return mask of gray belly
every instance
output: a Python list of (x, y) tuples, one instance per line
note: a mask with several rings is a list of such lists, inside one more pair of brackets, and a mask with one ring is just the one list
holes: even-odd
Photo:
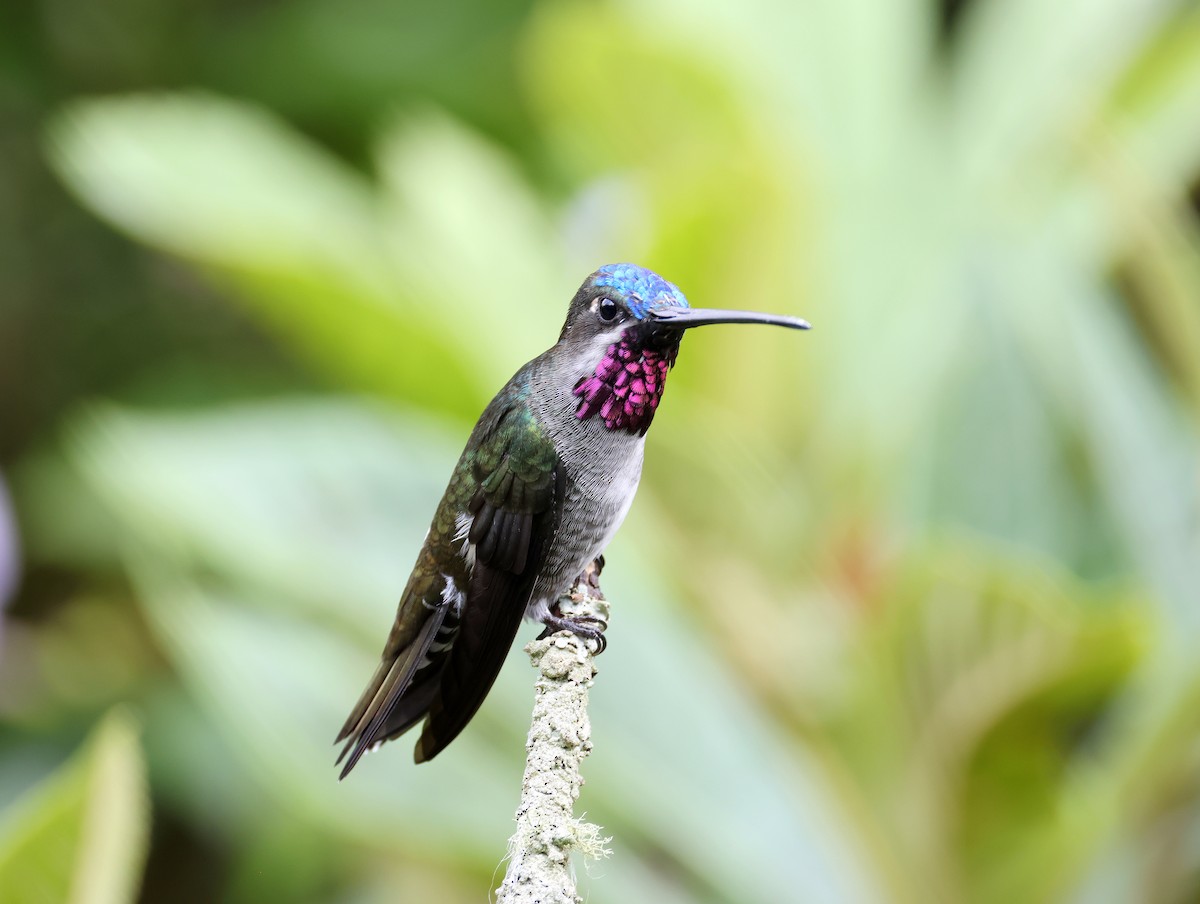
[(598, 418), (583, 424), (576, 422), (588, 435), (587, 442), (567, 445), (567, 452), (560, 452), (567, 475), (565, 504), (560, 522), (525, 613), (526, 618), (540, 620), (554, 601), (568, 590), (574, 580), (590, 562), (603, 552), (622, 523), (635, 495), (642, 468), (644, 439), (623, 432), (603, 430)]

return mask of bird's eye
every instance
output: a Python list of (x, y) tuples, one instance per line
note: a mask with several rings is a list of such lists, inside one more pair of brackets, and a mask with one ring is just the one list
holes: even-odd
[(599, 316), (602, 321), (609, 322), (615, 321), (620, 313), (620, 308), (616, 302), (606, 296), (600, 299), (597, 311)]

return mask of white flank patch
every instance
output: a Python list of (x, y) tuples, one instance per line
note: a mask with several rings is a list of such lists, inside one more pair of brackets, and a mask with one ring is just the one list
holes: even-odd
[(465, 596), (458, 588), (452, 576), (443, 573), (446, 582), (442, 592), (442, 604), (448, 606), (457, 617), (461, 612)]
[(468, 535), (472, 521), (472, 517), (465, 513), (458, 513), (455, 519), (455, 532), (452, 539), (457, 542), (465, 541)]
[(459, 513), (455, 520), (455, 531), (452, 540), (461, 543), (461, 554), (465, 560), (468, 570), (472, 572), (476, 559), (475, 545), (470, 543), (467, 538), (474, 518), (466, 513)]

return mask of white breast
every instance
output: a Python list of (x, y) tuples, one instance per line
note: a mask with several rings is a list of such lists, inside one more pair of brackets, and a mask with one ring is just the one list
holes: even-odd
[(634, 497), (641, 475), (645, 438), (622, 431), (606, 430), (600, 417), (580, 420), (574, 416), (576, 399), (569, 392), (571, 382), (563, 381), (568, 389), (544, 394), (545, 405), (534, 413), (554, 440), (567, 477), (567, 487), (562, 518), (526, 611), (526, 618), (539, 619), (545, 615), (550, 604), (567, 591), (574, 580), (590, 562), (603, 552), (624, 520)]

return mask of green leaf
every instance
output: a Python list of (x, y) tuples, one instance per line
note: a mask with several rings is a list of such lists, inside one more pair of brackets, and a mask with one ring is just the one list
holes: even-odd
[(356, 625), (370, 612), (370, 601), (391, 598), (406, 575), (463, 440), (438, 421), (364, 405), (312, 400), (293, 400), (281, 403), (234, 406), (203, 414), (153, 416), (110, 407), (92, 409), (74, 431), (73, 457), (91, 487), (138, 541), (149, 543), (183, 569), (217, 568), (227, 578), (267, 591), (261, 596), (268, 600), (280, 594), (314, 612)]
[(1156, 185), (1170, 190), (1179, 182), (1191, 179), (1200, 165), (1200, 135), (1195, 127), (1197, 112), (1200, 108), (1200, 10), (1186, 9), (1165, 22), (1154, 39), (1144, 47), (1135, 64), (1127, 71), (1115, 90), (1105, 113), (1105, 123), (1122, 143), (1122, 150), (1136, 159), (1142, 172), (1154, 178)]
[(52, 160), (71, 188), (102, 215), (145, 242), (200, 261), (253, 272), (331, 270), (353, 278), (366, 290), (379, 290), (386, 281), (379, 255), (373, 199), (367, 182), (265, 110), (202, 94), (176, 95), (163, 94), (79, 101), (65, 108), (47, 133)]
[(120, 709), (107, 716), (92, 734), (84, 750), (43, 784), (13, 805), (0, 828), (0, 902), (17, 904), (124, 904), (135, 901), (147, 849), (150, 816), (144, 770), (135, 721)]
[(1104, 723), (1133, 684), (1129, 678), (1145, 660), (1150, 621), (1131, 596), (1092, 591), (1067, 574), (1056, 574), (1035, 561), (960, 542), (938, 545), (924, 562), (916, 558), (873, 603), (883, 615), (863, 637), (864, 644), (852, 658), (854, 690), (828, 727), (867, 804), (876, 814), (916, 896), (925, 888), (936, 899), (982, 901), (1055, 900), (1049, 893), (1072, 880), (1103, 840), (1087, 820), (1072, 778), (1083, 772), (1114, 783), (1121, 732), (1103, 731)]
[(1000, 0), (972, 5), (959, 53), (962, 59), (953, 84), (956, 137), (962, 144), (962, 161), (968, 185), (988, 191), (1021, 192), (1029, 186), (1029, 163), (1039, 166), (1054, 162), (1071, 149), (1081, 126), (1098, 111), (1118, 77), (1169, 13), (1171, 4), (1162, 0), (1115, 0), (1101, 3), (1079, 0), (1048, 4), (1035, 0)]
[(232, 286), (234, 295), (319, 368), (353, 388), (399, 395), (419, 393), (425, 401), (469, 397), (470, 382), (427, 305), (414, 304), (385, 249), (383, 222), (375, 194), (367, 181), (263, 109), (209, 96), (192, 94), (139, 96), (78, 101), (64, 108), (47, 132), (51, 160), (69, 187), (102, 217), (144, 242), (198, 263)]

